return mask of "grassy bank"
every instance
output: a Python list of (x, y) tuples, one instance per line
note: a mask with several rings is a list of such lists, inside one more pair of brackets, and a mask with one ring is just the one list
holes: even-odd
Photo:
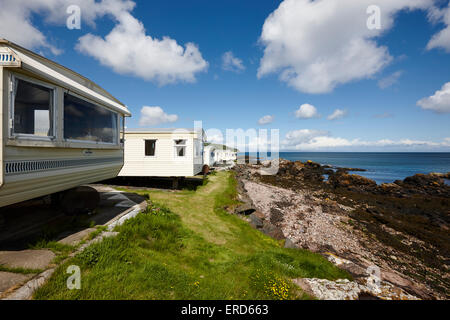
[[(127, 221), (115, 230), (120, 232), (118, 236), (106, 239), (93, 245), (77, 256), (58, 268), (50, 281), (35, 293), (35, 299), (286, 299), (309, 298), (292, 285), (289, 279), (301, 277), (314, 277), (330, 279), (345, 278), (347, 274), (335, 267), (322, 257), (307, 251), (282, 248), (278, 242), (251, 228), (248, 223), (237, 217), (229, 214), (222, 208), (233, 204), (235, 193), (235, 180), (230, 172), (222, 172), (209, 177), (209, 182), (195, 191), (137, 191), (141, 193), (149, 193), (152, 204), (147, 212)], [(67, 290), (66, 285), (67, 277), (66, 270), (69, 265), (78, 265), (81, 269), (81, 290)]]

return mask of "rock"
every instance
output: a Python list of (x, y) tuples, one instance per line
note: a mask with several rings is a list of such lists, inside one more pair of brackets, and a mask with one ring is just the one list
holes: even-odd
[(377, 185), (375, 181), (355, 174), (349, 174), (343, 173), (345, 174), (335, 174), (330, 176), (328, 180), (331, 185), (335, 188), (346, 188), (353, 191), (372, 191), (376, 189)]
[(244, 215), (249, 215), (256, 211), (256, 207), (255, 209), (251, 204), (247, 203), (245, 203), (237, 207), (236, 208), (234, 212), (237, 214)]
[(450, 186), (446, 185), (445, 180), (448, 174), (431, 173), (429, 174), (417, 174), (413, 176), (405, 178), (403, 181), (395, 181), (394, 183), (401, 187), (401, 188), (405, 193), (414, 194), (431, 195), (435, 195), (445, 197), (450, 197)]
[(258, 217), (255, 213), (249, 215), (250, 223), (252, 226), (258, 229), (263, 228), (263, 226), (264, 224), (262, 219)]
[(413, 293), (417, 296), (423, 299), (431, 299), (435, 298), (424, 288), (425, 287), (404, 278), (398, 274), (393, 272), (383, 271), (382, 274), (382, 279), (389, 282), (402, 289), (409, 292)]
[(297, 247), (293, 241), (289, 238), (288, 237), (285, 241), (284, 248), (288, 248), (293, 249), (297, 248)]
[(281, 240), (285, 239), (284, 233), (283, 233), (282, 229), (277, 227), (270, 223), (266, 221), (264, 221), (264, 226), (263, 224), (262, 232), (271, 237), (277, 240)]
[(357, 300), (362, 290), (359, 284), (355, 282), (352, 282), (346, 279), (331, 281), (324, 279), (303, 278), (305, 279), (294, 279), (294, 283), (298, 285), (302, 290), (311, 295), (321, 300)]
[(369, 277), (367, 283), (359, 283), (355, 281), (350, 281), (346, 279), (341, 279), (333, 281), (323, 279), (307, 278), (295, 279), (292, 281), (299, 286), (305, 292), (321, 300), (377, 300), (381, 299), (386, 300), (418, 300), (417, 297), (408, 294), (399, 288), (395, 287), (388, 283), (379, 281), (371, 282)]
[(271, 160), (264, 160), (266, 161), (262, 161), (261, 164), (264, 168), (265, 166), (266, 168), (271, 166), (272, 162)]
[(442, 178), (438, 175), (434, 174), (427, 174), (429, 175), (421, 174), (416, 174), (416, 175), (409, 177), (405, 178), (402, 183), (406, 184), (411, 185), (419, 187), (430, 186), (439, 186), (444, 184), (444, 182)]

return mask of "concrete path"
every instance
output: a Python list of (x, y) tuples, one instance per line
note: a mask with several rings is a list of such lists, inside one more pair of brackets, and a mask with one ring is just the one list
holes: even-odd
[(26, 275), (8, 272), (0, 272), (0, 299), (4, 293), (8, 290), (12, 289), (15, 286), (17, 286), (24, 283), (30, 279), (35, 275), (32, 274)]
[(9, 268), (18, 268), (38, 270), (42, 270), (48, 267), (48, 266), (55, 257), (55, 255), (52, 251), (48, 250), (23, 250), (21, 251), (0, 251), (0, 264)]
[[(51, 275), (55, 269), (55, 267), (52, 262), (56, 256), (51, 250), (13, 250), (0, 250), (0, 266), (6, 267), (10, 271), (14, 269), (46, 270), (40, 274), (24, 274), (17, 272), (0, 272), (0, 299), (30, 299), (35, 290), (43, 284)], [(88, 219), (96, 226), (107, 226), (109, 231), (102, 234), (97, 238), (89, 242), (89, 241), (77, 249), (82, 250), (95, 241), (101, 241), (104, 237), (115, 236), (116, 232), (111, 232), (114, 226), (123, 223), (125, 220), (133, 217), (147, 208), (147, 202), (145, 198), (136, 194), (126, 193), (118, 191), (110, 187), (101, 185), (92, 185), (100, 194), (100, 202), (95, 214)], [(96, 231), (96, 228), (87, 228), (78, 232), (65, 231), (57, 238), (59, 243), (73, 246), (77, 246), (81, 241), (88, 239), (92, 232)], [(32, 204), (26, 209), (33, 210)], [(38, 201), (35, 205), (39, 205)]]

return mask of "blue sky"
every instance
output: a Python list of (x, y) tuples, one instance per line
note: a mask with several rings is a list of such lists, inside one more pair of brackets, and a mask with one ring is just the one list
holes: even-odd
[[(133, 115), (127, 122), (127, 127), (193, 127), (193, 120), (202, 120), (205, 129), (279, 129), (283, 149), (301, 151), (450, 151), (450, 88), (443, 87), (450, 82), (450, 35), (450, 9), (448, 1), (417, 0), (367, 1), (367, 5), (345, 0), (336, 5), (335, 0), (237, 1), (142, 1), (112, 0), (99, 2), (52, 0), (44, 4), (42, 0), (26, 1), (0, 0), (3, 15), (7, 14), (22, 22), (13, 27), (0, 22), (0, 36), (19, 43), (86, 76), (103, 87), (128, 106)], [(122, 28), (116, 36), (127, 38), (127, 33), (132, 33), (136, 43), (142, 40), (141, 49), (135, 51), (125, 48), (116, 48), (108, 36), (113, 30)], [(370, 3), (381, 7), (381, 29), (369, 33), (363, 25), (370, 15), (364, 10)], [(66, 28), (66, 6), (76, 3), (81, 6), (81, 30)], [(192, 57), (154, 42), (167, 36), (179, 50), (187, 50), (188, 42), (193, 44)], [(114, 65), (114, 55), (139, 66), (140, 72)], [(154, 122), (142, 122), (141, 111), (144, 105), (154, 118)], [(310, 117), (298, 108), (306, 104), (314, 107), (316, 113)], [(153, 50), (157, 46), (156, 59), (146, 59), (141, 50)], [(271, 123), (260, 125), (258, 119), (270, 115)], [(328, 119), (338, 108), (342, 117), (334, 120)], [(224, 65), (224, 55), (227, 51), (232, 59), (228, 65)], [(145, 34), (138, 27), (139, 22), (145, 29)], [(357, 43), (353, 49), (348, 49), (351, 43)], [(440, 33), (440, 37), (431, 42)]]

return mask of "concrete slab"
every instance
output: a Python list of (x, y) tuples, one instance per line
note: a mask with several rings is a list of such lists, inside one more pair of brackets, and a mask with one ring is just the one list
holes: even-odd
[(121, 193), (115, 193), (111, 194), (109, 196), (105, 197), (107, 200), (129, 200), (126, 196)]
[(0, 297), (3, 292), (4, 292), (11, 288), (22, 284), (29, 280), (33, 275), (26, 275), (14, 273), (6, 272), (0, 272)]
[(74, 246), (76, 245), (83, 240), (85, 240), (92, 232), (96, 231), (96, 228), (89, 228), (73, 234), (72, 234), (58, 241), (59, 243)]
[(120, 202), (114, 205), (117, 207), (126, 208), (130, 208), (136, 205), (136, 203), (132, 201), (128, 200), (125, 200)]
[(0, 264), (10, 268), (40, 269), (45, 269), (50, 263), (54, 259), (55, 255), (52, 251), (48, 250), (23, 250), (21, 251), (0, 251)]

